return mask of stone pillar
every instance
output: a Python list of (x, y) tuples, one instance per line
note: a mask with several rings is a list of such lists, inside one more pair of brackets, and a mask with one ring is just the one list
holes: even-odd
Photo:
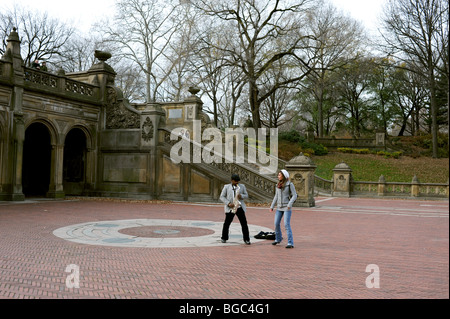
[(446, 195), (448, 199), (449, 197), (449, 179), (447, 179), (447, 180)]
[[(183, 127), (189, 130), (189, 137), (194, 140), (201, 140), (201, 137), (195, 136), (196, 133), (194, 129), (193, 122), (195, 120), (202, 120), (201, 115), (203, 107), (203, 103), (201, 99), (196, 95), (201, 90), (194, 87), (190, 87), (188, 91), (192, 94), (183, 100), (184, 106), (184, 116), (183, 123), (184, 121)], [(205, 123), (201, 123), (202, 127)]]
[(106, 104), (108, 101), (107, 94), (108, 96), (107, 87), (109, 86), (113, 86), (116, 74), (113, 68), (105, 62), (111, 57), (111, 53), (102, 51), (95, 50), (95, 56), (100, 62), (93, 64), (89, 70), (87, 71), (88, 75), (88, 80), (90, 84), (100, 85), (100, 89), (101, 101)]
[(147, 181), (150, 186), (150, 196), (153, 198), (158, 198), (159, 194), (158, 193), (162, 186), (157, 184), (161, 179), (158, 175), (160, 172), (159, 168), (162, 160), (162, 155), (157, 148), (158, 144), (158, 131), (160, 124), (165, 118), (165, 113), (160, 104), (158, 103), (148, 103), (146, 108), (141, 111), (140, 122), (141, 134), (141, 148), (149, 151), (149, 157), (147, 169)]
[(296, 207), (315, 207), (314, 192), (314, 176), (315, 170), (317, 166), (314, 164), (310, 158), (300, 153), (299, 155), (291, 159), (286, 165), (286, 169), (289, 173), (291, 182), (294, 184), (298, 196), (296, 201), (294, 205)]
[(306, 133), (307, 139), (307, 141), (311, 143), (314, 143), (315, 138), (314, 129), (310, 127), (308, 127), (307, 134)]
[(20, 45), (21, 42), (16, 28), (13, 28), (13, 30), (10, 34), (7, 40), (7, 44), (5, 52), (3, 59), (8, 60), (6, 61), (12, 62), (13, 77), (17, 77), (23, 81), (23, 76), (24, 72), (23, 68), (24, 66), (24, 62), (21, 56)]
[(12, 168), (10, 177), (11, 179), (11, 186), (9, 190), (7, 190), (8, 194), (6, 198), (7, 200), (18, 201), (22, 201), (26, 199), (23, 193), (22, 186), (23, 146), (25, 137), (25, 131), (23, 115), (22, 113), (14, 112), (13, 125), (14, 125), (13, 130), (12, 148), (8, 151), (9, 162), (13, 165), (9, 166)]
[(95, 190), (96, 186), (95, 182), (96, 182), (95, 174), (96, 170), (95, 169), (97, 157), (97, 152), (94, 148), (90, 147), (87, 147), (86, 151), (85, 180), (84, 187), (82, 195), (87, 196), (91, 195), (91, 192)]
[(375, 141), (376, 147), (381, 147), (385, 149), (386, 147), (386, 142), (385, 144), (386, 136), (385, 132), (377, 132)]
[(10, 76), (10, 80), (12, 87), (12, 92), (9, 104), (9, 112), (11, 120), (8, 129), (11, 134), (10, 142), (7, 148), (6, 160), (8, 164), (7, 175), (5, 181), (5, 185), (3, 188), (4, 195), (1, 196), (7, 200), (20, 201), (25, 199), (22, 189), (22, 175), (23, 147), (25, 132), (24, 117), (22, 107), (23, 101), (24, 79), (24, 62), (21, 56), (20, 47), (21, 41), (15, 27), (8, 37), (5, 53), (2, 58), (5, 62), (4, 75)]
[(351, 175), (352, 169), (345, 163), (343, 162), (335, 166), (333, 170), (333, 187), (332, 196), (341, 197), (350, 197), (350, 190), (351, 192), (350, 184), (352, 176)]
[(420, 182), (415, 174), (412, 180), (411, 187), (411, 196), (414, 197), (418, 197), (419, 195), (419, 188)]
[(385, 194), (386, 183), (385, 179), (383, 175), (382, 174), (379, 178), (378, 185), (378, 190), (377, 188), (378, 194), (378, 196), (384, 196)]
[(46, 197), (51, 198), (64, 198), (65, 194), (63, 190), (63, 164), (64, 144), (60, 145), (52, 145), (51, 154), (51, 164), (50, 179), (49, 190), (46, 195)]

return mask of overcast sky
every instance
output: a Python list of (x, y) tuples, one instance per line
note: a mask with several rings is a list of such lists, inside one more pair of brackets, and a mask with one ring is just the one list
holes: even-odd
[(83, 32), (88, 32), (92, 24), (100, 19), (103, 15), (112, 16), (114, 12), (114, 0), (77, 0), (69, 2), (58, 0), (0, 0), (0, 10), (4, 8), (11, 9), (15, 3), (31, 10), (38, 10), (42, 12), (48, 11), (50, 17), (54, 17), (67, 22), (73, 22), (77, 29)]
[[(114, 0), (78, 0), (70, 2), (69, 6), (67, 1), (55, 0), (0, 0), (0, 10), (7, 8), (12, 8), (14, 3), (30, 9), (37, 9), (41, 11), (48, 11), (50, 16), (56, 17), (67, 22), (73, 22), (78, 29), (83, 32), (89, 31), (91, 24), (99, 20), (102, 15), (102, 13), (107, 16), (112, 16), (114, 12)], [(348, 13), (354, 18), (361, 21), (371, 31), (376, 30), (377, 22), (383, 6), (387, 0), (330, 0), (336, 7), (344, 12)]]

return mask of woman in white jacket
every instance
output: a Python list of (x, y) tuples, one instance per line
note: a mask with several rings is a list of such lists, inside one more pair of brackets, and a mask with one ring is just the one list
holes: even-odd
[(290, 182), (289, 177), (289, 173), (283, 168), (278, 174), (278, 182), (273, 200), (270, 208), (270, 212), (272, 212), (276, 204), (277, 208), (275, 215), (275, 241), (271, 244), (275, 245), (279, 244), (282, 240), (282, 234), (280, 225), (282, 217), (284, 216), (284, 223), (288, 239), (288, 242), (286, 248), (294, 248), (293, 236), (290, 221), (292, 213), (292, 207), (294, 203), (297, 198), (297, 195), (294, 184)]

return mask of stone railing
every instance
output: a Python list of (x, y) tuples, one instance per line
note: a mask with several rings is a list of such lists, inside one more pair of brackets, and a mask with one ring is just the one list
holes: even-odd
[(449, 198), (448, 183), (422, 183), (418, 182), (416, 177), (414, 177), (411, 183), (399, 182), (385, 182), (383, 177), (379, 178), (384, 181), (375, 182), (353, 181), (351, 184), (351, 195), (374, 196), (384, 196), (407, 197), (411, 197), (415, 198), (419, 197), (436, 198)]
[[(231, 174), (237, 174), (241, 177), (241, 182), (245, 184), (248, 190), (253, 193), (254, 197), (260, 200), (272, 200), (275, 190), (275, 186), (277, 181), (275, 178), (263, 175), (258, 172), (251, 167), (244, 164), (234, 162), (230, 163), (226, 162), (223, 154), (219, 154), (220, 157), (218, 162), (210, 160), (199, 163), (195, 163), (191, 160), (188, 164), (195, 166), (211, 173), (211, 175), (225, 182), (229, 182)], [(167, 129), (161, 128), (159, 130), (160, 134), (159, 141), (160, 146), (167, 152), (170, 152), (170, 148), (180, 141), (178, 140), (170, 140), (171, 131)], [(193, 145), (196, 143), (192, 140), (186, 140), (189, 144), (190, 149), (189, 154), (194, 154), (195, 149), (199, 150), (203, 153), (205, 147), (202, 145)]]
[(316, 175), (314, 176), (315, 192), (316, 194), (314, 195), (322, 195), (331, 196), (331, 194), (333, 190), (333, 181), (327, 180)]
[(332, 137), (328, 138), (322, 137), (316, 137), (312, 134), (307, 134), (310, 141), (315, 143), (320, 144), (328, 148), (335, 149), (339, 147), (363, 148), (376, 149), (381, 149), (385, 148), (386, 144), (386, 137), (385, 133), (376, 133), (375, 138), (355, 138), (357, 137), (349, 138), (338, 138)]
[[(379, 181), (354, 181), (351, 174), (352, 170), (344, 163), (339, 163), (333, 170), (333, 180), (328, 180), (315, 175), (311, 186), (314, 191), (314, 195), (342, 197), (378, 197), (421, 198), (449, 198), (449, 183), (421, 183), (415, 176), (410, 183), (402, 182), (386, 182), (384, 176), (380, 176)], [(251, 190), (259, 195), (259, 199), (266, 200), (273, 198), (274, 192), (274, 186), (277, 180), (274, 174), (268, 175), (262, 174), (250, 166), (246, 163), (227, 163), (223, 155), (217, 163), (211, 160), (206, 162), (196, 163), (191, 162), (189, 163), (211, 173), (211, 175), (228, 182), (230, 175), (233, 173), (239, 174), (243, 183)], [(160, 145), (166, 148), (165, 151), (170, 153), (170, 148), (180, 141), (170, 139), (170, 130), (166, 129), (159, 129), (160, 135)], [(189, 146), (189, 154), (193, 154), (195, 141), (188, 140)], [(291, 164), (282, 161), (282, 167), (286, 166), (291, 174), (294, 169), (288, 166)], [(204, 146), (198, 144), (197, 149), (203, 152)]]
[(34, 90), (47, 91), (50, 93), (83, 100), (98, 101), (99, 99), (99, 87), (91, 84), (70, 79), (69, 78), (30, 68), (24, 67), (24, 82), (25, 88)]
[(440, 198), (442, 199), (449, 198), (449, 182), (445, 183), (421, 183), (415, 175), (410, 182), (387, 182), (382, 174), (378, 181), (354, 181), (351, 175), (351, 170), (344, 162), (335, 167), (332, 181), (315, 176), (315, 195), (332, 196), (357, 197), (381, 197), (418, 198)]

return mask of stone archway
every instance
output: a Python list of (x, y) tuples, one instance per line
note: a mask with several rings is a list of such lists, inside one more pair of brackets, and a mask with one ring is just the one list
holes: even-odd
[(22, 186), (23, 192), (26, 197), (45, 197), (49, 189), (51, 170), (51, 137), (48, 128), (42, 123), (37, 122), (30, 125), (25, 131), (25, 138), (23, 148), (22, 181)]
[(86, 134), (80, 128), (73, 128), (67, 133), (64, 146), (63, 165), (63, 181), (65, 194), (70, 195), (82, 195), (86, 181), (87, 146), (87, 141)]

